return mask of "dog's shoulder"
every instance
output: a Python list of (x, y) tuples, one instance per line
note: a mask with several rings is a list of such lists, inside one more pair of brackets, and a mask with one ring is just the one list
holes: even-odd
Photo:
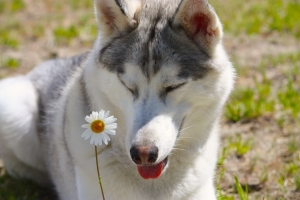
[(80, 55), (68, 58), (62, 58), (49, 60), (39, 65), (32, 70), (28, 75), (30, 79), (34, 84), (40, 96), (41, 100), (46, 99), (55, 99), (59, 98), (59, 92), (67, 83), (69, 79), (72, 75), (77, 69), (82, 67), (82, 64), (89, 53), (85, 53)]

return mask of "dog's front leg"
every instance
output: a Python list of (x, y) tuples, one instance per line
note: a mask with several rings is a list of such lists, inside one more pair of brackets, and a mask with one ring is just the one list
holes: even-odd
[(188, 199), (191, 200), (198, 200), (202, 199), (207, 200), (216, 200), (216, 194), (213, 183), (214, 182), (210, 181), (214, 179), (209, 179), (207, 182), (202, 185), (200, 189), (191, 195)]
[(83, 168), (79, 166), (76, 166), (75, 169), (76, 178), (76, 182), (77, 190), (78, 200), (98, 200), (102, 199), (101, 191), (100, 190), (99, 185), (99, 181), (97, 176), (95, 170), (92, 172), (95, 172), (95, 173), (90, 173), (88, 169), (87, 168)]

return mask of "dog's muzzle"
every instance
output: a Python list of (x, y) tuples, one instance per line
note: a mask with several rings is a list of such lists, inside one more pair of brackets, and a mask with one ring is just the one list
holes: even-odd
[(135, 164), (137, 164), (138, 171), (141, 177), (145, 179), (155, 179), (159, 177), (162, 173), (164, 169), (164, 168), (167, 164), (168, 160), (168, 158), (166, 158), (162, 161), (156, 164), (154, 163), (157, 161), (158, 155), (158, 148), (155, 146), (133, 146), (130, 150), (130, 154), (132, 159)]

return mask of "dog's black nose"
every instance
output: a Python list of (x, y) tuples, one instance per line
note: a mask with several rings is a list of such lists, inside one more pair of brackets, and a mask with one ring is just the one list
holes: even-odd
[(147, 165), (148, 164), (152, 164), (156, 162), (158, 155), (158, 148), (155, 146), (133, 146), (130, 150), (130, 154), (132, 159), (135, 163), (140, 165), (141, 164)]

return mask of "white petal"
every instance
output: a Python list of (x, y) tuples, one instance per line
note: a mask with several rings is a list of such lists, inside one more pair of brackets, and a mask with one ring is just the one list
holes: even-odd
[(104, 118), (105, 111), (101, 109), (99, 112), (99, 119), (101, 120), (105, 119)]
[(105, 139), (103, 139), (104, 144), (107, 145), (108, 143), (109, 142)]
[(96, 137), (95, 134), (92, 134), (90, 141), (91, 146), (95, 141), (96, 138), (94, 137)]
[(85, 130), (81, 136), (82, 137), (86, 140), (87, 139), (92, 135), (92, 133), (88, 128), (86, 131)]
[(90, 128), (92, 126), (89, 124), (85, 124), (80, 127), (84, 128)]
[(103, 133), (103, 137), (108, 141), (110, 141), (111, 140), (109, 136), (108, 137), (107, 133)]
[(95, 143), (93, 144), (98, 145), (99, 143), (98, 134), (97, 136), (96, 134), (95, 139)]
[(110, 113), (110, 111), (106, 111), (108, 112), (105, 112), (104, 117), (104, 119), (108, 117)]
[(116, 131), (114, 130), (105, 130), (106, 133), (112, 135), (116, 135)]
[(96, 144), (101, 145), (102, 145), (102, 141), (103, 139), (102, 134), (97, 135), (97, 136), (96, 140), (99, 142)]
[(93, 121), (98, 119), (99, 114), (98, 113), (98, 112), (93, 111), (92, 113)]
[(111, 123), (109, 124), (105, 124), (108, 126), (117, 126), (117, 123)]
[(84, 140), (85, 139), (86, 140), (91, 137), (93, 133), (91, 132), (89, 132), (89, 134), (85, 136)]
[[(91, 140), (90, 139), (90, 144), (94, 144), (95, 146), (97, 142), (97, 135), (95, 134), (93, 134)], [(92, 139), (93, 138), (93, 142), (91, 143)], [(95, 137), (93, 137), (93, 136), (94, 136)]]
[(113, 124), (109, 124), (105, 126), (105, 129), (109, 130), (116, 129), (117, 128), (117, 124), (115, 123), (111, 123)]
[(83, 137), (83, 138), (87, 135), (89, 134), (89, 130), (85, 130), (82, 134), (81, 137)]
[(114, 118), (114, 116), (110, 116), (105, 119), (110, 119)]
[(90, 116), (86, 116), (85, 119), (87, 122), (92, 123), (93, 121), (92, 117)]
[(104, 141), (105, 145), (107, 145), (109, 140), (108, 140), (105, 138), (103, 138), (103, 143)]
[(109, 124), (114, 122), (118, 119), (114, 118), (109, 117), (109, 118), (104, 119), (104, 123), (107, 124)]

